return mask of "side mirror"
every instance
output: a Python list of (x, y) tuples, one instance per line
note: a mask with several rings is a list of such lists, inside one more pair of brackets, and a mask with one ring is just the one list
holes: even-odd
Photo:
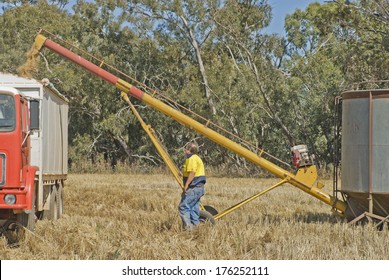
[(30, 130), (39, 130), (39, 124), (40, 108), (40, 104), (39, 100), (31, 99), (30, 102)]

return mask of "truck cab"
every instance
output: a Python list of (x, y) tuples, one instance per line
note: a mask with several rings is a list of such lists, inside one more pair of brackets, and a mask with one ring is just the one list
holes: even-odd
[(28, 101), (26, 97), (15, 88), (0, 86), (0, 219), (11, 219), (15, 216), (27, 226), (31, 227), (28, 223), (28, 216), (31, 216), (34, 211), (34, 185), (35, 177), (38, 167), (30, 165), (30, 133), (29, 126), (30, 122)]

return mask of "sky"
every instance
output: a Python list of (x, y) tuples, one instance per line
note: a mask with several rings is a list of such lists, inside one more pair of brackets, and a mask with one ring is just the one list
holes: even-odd
[(324, 4), (326, 0), (267, 0), (272, 7), (272, 12), (273, 18), (269, 26), (266, 31), (270, 33), (277, 33), (281, 35), (285, 35), (284, 26), (284, 22), (286, 14), (291, 14), (297, 9), (305, 10), (305, 9), (309, 4), (317, 2)]
[[(265, 31), (267, 33), (277, 33), (280, 35), (285, 35), (284, 26), (284, 20), (286, 15), (294, 12), (297, 8), (303, 10), (311, 3), (318, 2), (322, 4), (325, 3), (325, 0), (268, 0), (269, 4), (272, 6), (272, 10), (273, 18), (269, 26)], [(68, 8), (71, 8), (77, 0), (69, 0)], [(2, 5), (0, 3), (0, 8)]]
[[(317, 2), (324, 4), (326, 0), (267, 0), (272, 7), (272, 11), (273, 17), (269, 27), (264, 31), (271, 33), (277, 33), (281, 35), (285, 35), (284, 26), (284, 20), (286, 15), (294, 12), (297, 8), (303, 10), (310, 4)], [(69, 0), (69, 7), (71, 7), (78, 0)]]

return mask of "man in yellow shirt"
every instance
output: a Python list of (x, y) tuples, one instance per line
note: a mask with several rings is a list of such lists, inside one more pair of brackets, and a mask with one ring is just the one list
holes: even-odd
[(183, 175), (184, 189), (182, 194), (180, 203), (178, 208), (180, 216), (182, 220), (184, 229), (191, 230), (199, 224), (200, 210), (200, 200), (204, 193), (204, 186), (206, 182), (206, 178), (203, 163), (200, 157), (197, 155), (198, 151), (198, 146), (195, 142), (191, 142), (186, 146), (185, 150), (186, 158), (183, 169)]

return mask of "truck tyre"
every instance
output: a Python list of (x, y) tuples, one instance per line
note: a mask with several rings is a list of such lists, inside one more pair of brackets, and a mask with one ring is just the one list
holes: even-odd
[(43, 210), (42, 219), (54, 220), (58, 219), (58, 202), (57, 189), (55, 185), (53, 186), (52, 186), (50, 195), (49, 208), (48, 210)]
[(209, 222), (214, 225), (216, 224), (216, 222), (213, 216), (213, 215), (206, 211), (202, 210), (200, 210), (200, 222), (203, 223)]
[(61, 181), (58, 185), (57, 194), (56, 192), (57, 197), (58, 209), (58, 219), (59, 217), (60, 219), (64, 212), (64, 206), (63, 189), (63, 184)]
[(32, 213), (21, 213), (16, 215), (17, 221), (20, 224), (24, 227), (31, 231), (34, 231), (35, 227), (35, 221), (36, 223), (35, 216), (35, 205), (33, 209), (31, 212)]
[(7, 220), (2, 227), (2, 233), (6, 239), (8, 247), (16, 247), (18, 246), (20, 241), (24, 238), (25, 234), (25, 228), (21, 226), (22, 225), (14, 220)]

